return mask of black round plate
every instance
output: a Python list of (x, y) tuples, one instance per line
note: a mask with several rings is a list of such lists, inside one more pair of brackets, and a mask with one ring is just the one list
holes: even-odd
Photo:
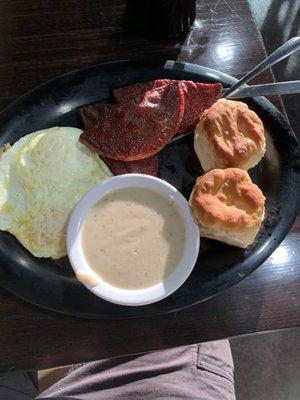
[[(296, 175), (293, 171), (291, 163), (292, 157), (297, 141), (286, 120), (270, 102), (262, 98), (247, 102), (261, 117), (267, 130), (267, 153), (258, 166), (250, 171), (251, 178), (260, 186), (267, 199), (265, 220), (261, 230), (254, 244), (245, 250), (223, 244), (212, 240), (202, 239), (199, 257), (193, 272), (185, 284), (171, 296), (164, 300), (151, 305), (139, 307), (126, 307), (111, 304), (96, 297), (76, 280), (67, 258), (58, 260), (35, 258), (11, 235), (5, 232), (0, 232), (0, 284), (16, 295), (39, 306), (59, 312), (87, 317), (106, 318), (118, 318), (143, 317), (177, 310), (202, 301), (235, 284), (248, 275), (266, 260), (287, 234), (296, 215), (298, 190)], [(217, 71), (195, 65), (170, 61), (120, 61), (93, 66), (66, 74), (45, 83), (27, 93), (9, 106), (0, 115), (0, 144), (14, 143), (22, 136), (30, 132), (57, 125), (83, 128), (77, 108), (84, 105), (98, 101), (109, 102), (112, 89), (138, 82), (148, 81), (159, 78), (167, 78), (191, 80), (202, 82), (220, 82), (225, 86), (233, 85), (235, 79)], [(202, 172), (201, 167), (193, 151), (192, 138), (188, 137), (179, 143), (167, 146), (160, 154), (160, 176), (175, 186), (188, 198), (195, 180)]]

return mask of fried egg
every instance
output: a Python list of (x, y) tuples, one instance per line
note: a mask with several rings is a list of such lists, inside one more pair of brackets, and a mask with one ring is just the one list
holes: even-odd
[(69, 216), (77, 202), (91, 187), (112, 175), (110, 171), (102, 160), (93, 152), (78, 141), (81, 130), (68, 127), (54, 127), (26, 135), (3, 153), (0, 159), (0, 230), (11, 232), (35, 257), (51, 257), (55, 259), (66, 255), (66, 230)]

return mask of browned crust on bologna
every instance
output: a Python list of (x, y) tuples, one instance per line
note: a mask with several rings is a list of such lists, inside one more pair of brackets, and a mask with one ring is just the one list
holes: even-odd
[(179, 133), (185, 133), (193, 130), (198, 122), (201, 115), (206, 109), (210, 107), (220, 98), (221, 94), (222, 85), (219, 83), (211, 84), (201, 83), (190, 81), (180, 81), (182, 86), (185, 97), (185, 110), (183, 118), (179, 129)]
[(113, 91), (114, 97), (118, 104), (123, 105), (150, 104), (148, 103), (157, 104), (159, 101), (161, 91), (165, 90), (166, 86), (174, 83), (175, 82), (179, 82), (183, 90), (185, 101), (184, 115), (179, 128), (179, 133), (185, 133), (195, 128), (200, 116), (204, 110), (208, 108), (220, 98), (222, 86), (220, 83), (212, 84), (201, 83), (190, 81), (183, 81), (185, 80), (176, 81), (168, 79), (161, 79), (148, 82), (135, 84), (125, 87), (116, 89)]
[(93, 127), (98, 123), (104, 104), (98, 103), (82, 107), (80, 110), (81, 117), (84, 123), (85, 128), (88, 129)]
[(161, 94), (166, 88), (168, 85), (172, 84), (173, 80), (167, 79), (160, 79), (152, 81), (130, 85), (122, 88), (118, 88), (113, 90), (113, 96), (116, 102), (121, 105), (136, 105), (142, 103), (150, 103), (155, 104), (159, 103)]
[(119, 161), (111, 159), (105, 158), (104, 160), (114, 175), (118, 175), (130, 173), (137, 173), (149, 175), (153, 176), (157, 176), (159, 164), (158, 154), (154, 155), (154, 156), (140, 160), (128, 162)]
[(166, 85), (165, 89), (160, 96), (160, 101), (154, 108), (153, 105), (121, 106), (106, 104), (99, 104), (85, 107), (81, 110), (81, 114), (88, 128), (81, 135), (80, 140), (88, 146), (98, 152), (101, 156), (121, 161), (133, 161), (151, 157), (162, 149), (172, 138), (178, 130), (181, 122), (184, 110), (184, 105), (182, 99), (184, 98), (182, 89), (178, 82), (174, 81), (172, 85)]

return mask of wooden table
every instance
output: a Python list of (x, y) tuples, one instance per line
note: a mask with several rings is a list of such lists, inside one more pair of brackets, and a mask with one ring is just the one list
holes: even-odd
[[(234, 287), (205, 302), (182, 311), (163, 316), (137, 320), (110, 321), (90, 320), (56, 314), (25, 303), (4, 290), (0, 289), (0, 370), (43, 368), (108, 357), (135, 353), (261, 331), (300, 326), (300, 219), (298, 219), (291, 231), (279, 248), (258, 270)], [(152, 42), (130, 35), (124, 30), (123, 17), (124, 2), (120, 0), (80, 0), (27, 1), (11, 0), (0, 4), (0, 104), (1, 108), (26, 91), (46, 80), (73, 69), (104, 61), (131, 58), (169, 58), (208, 66), (238, 77), (243, 75), (265, 57), (263, 42), (254, 21), (247, 1), (220, 0), (198, 1), (197, 16), (193, 29), (185, 38), (169, 41)], [(263, 82), (272, 81), (272, 73), (266, 73), (259, 79)]]

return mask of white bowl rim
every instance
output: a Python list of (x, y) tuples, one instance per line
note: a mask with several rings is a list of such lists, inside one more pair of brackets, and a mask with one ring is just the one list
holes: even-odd
[[(184, 197), (177, 189), (162, 179), (147, 175), (139, 174), (125, 174), (106, 179), (95, 186), (78, 202), (70, 217), (67, 229), (67, 250), (70, 263), (76, 275), (79, 271), (87, 273), (99, 282), (95, 287), (86, 282), (82, 282), (89, 290), (99, 297), (105, 300), (116, 304), (130, 306), (138, 306), (150, 304), (159, 301), (173, 293), (184, 283), (191, 273), (198, 258), (200, 242), (199, 227), (193, 215), (187, 200)], [(93, 205), (109, 193), (120, 189), (129, 187), (136, 188), (136, 187), (148, 189), (156, 191), (171, 197), (176, 201), (178, 208), (182, 215), (185, 223), (186, 233), (186, 243), (183, 255), (180, 262), (172, 273), (164, 280), (158, 284), (145, 289), (133, 290), (122, 289), (111, 285), (103, 280), (91, 270), (84, 256), (81, 244), (81, 238), (82, 228), (87, 214)]]

